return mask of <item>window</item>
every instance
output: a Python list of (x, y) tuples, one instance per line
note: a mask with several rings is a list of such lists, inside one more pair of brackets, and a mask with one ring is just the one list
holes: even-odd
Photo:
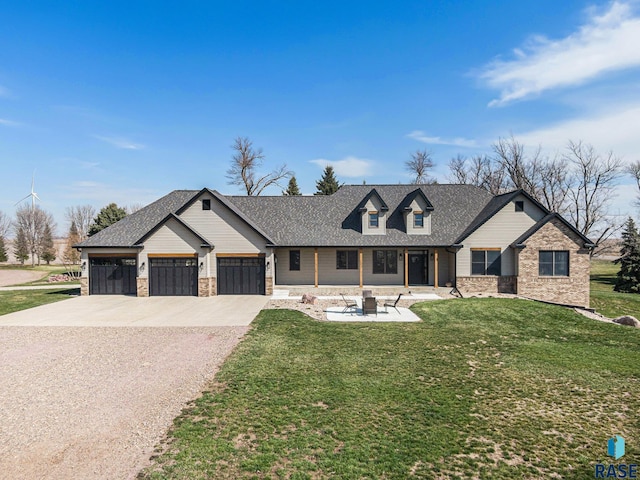
[(414, 228), (423, 228), (424, 226), (424, 216), (423, 212), (414, 212)]
[(358, 250), (338, 250), (336, 254), (336, 269), (358, 269)]
[(370, 212), (369, 215), (369, 227), (372, 228), (378, 228), (379, 224), (379, 221), (378, 212)]
[(396, 250), (373, 250), (373, 274), (397, 274), (397, 254)]
[(202, 202), (202, 210), (211, 210), (211, 200), (209, 199), (203, 199)]
[(472, 275), (488, 275), (501, 276), (501, 253), (499, 249), (494, 250), (471, 250), (472, 269), (471, 271)]
[(569, 251), (539, 251), (539, 276), (569, 276)]
[(300, 250), (290, 250), (289, 253), (289, 270), (292, 271), (299, 271), (300, 269)]
[(516, 201), (515, 204), (515, 211), (518, 212), (523, 212), (524, 210), (524, 202), (522, 201)]

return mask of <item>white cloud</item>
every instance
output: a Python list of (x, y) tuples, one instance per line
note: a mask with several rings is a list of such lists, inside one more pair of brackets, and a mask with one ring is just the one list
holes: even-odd
[(425, 132), (418, 130), (410, 132), (407, 136), (408, 137), (427, 144), (446, 145), (450, 145), (462, 147), (467, 147), (471, 148), (479, 146), (476, 141), (458, 137), (451, 139), (446, 139), (436, 136), (428, 136)]
[(145, 145), (137, 143), (135, 143), (128, 139), (121, 137), (113, 137), (94, 135), (94, 138), (110, 144), (115, 147), (120, 149), (137, 150), (145, 149)]
[(608, 72), (624, 70), (640, 66), (640, 17), (635, 14), (630, 3), (616, 2), (610, 4), (608, 10), (600, 14), (593, 9), (587, 11), (588, 21), (575, 32), (564, 38), (553, 41), (542, 36), (532, 37), (526, 46), (514, 50), (515, 59), (508, 61), (497, 60), (486, 66), (480, 76), (490, 87), (500, 90), (500, 97), (490, 102), (490, 106), (501, 105), (555, 88), (578, 85)]
[(535, 146), (540, 145), (547, 151), (560, 151), (565, 148), (569, 140), (585, 142), (591, 144), (598, 150), (603, 153), (611, 150), (626, 161), (640, 160), (640, 135), (638, 135), (638, 125), (640, 121), (640, 102), (627, 106), (578, 118), (568, 120), (527, 132), (522, 132), (513, 136), (526, 145)]
[(363, 177), (372, 175), (373, 168), (373, 163), (371, 160), (363, 159), (352, 156), (349, 156), (343, 159), (335, 161), (323, 159), (319, 159), (311, 160), (310, 162), (318, 165), (324, 168), (330, 164), (334, 169), (336, 174), (343, 177)]
[(0, 125), (10, 127), (18, 127), (22, 125), (21, 123), (5, 119), (1, 118), (0, 119)]

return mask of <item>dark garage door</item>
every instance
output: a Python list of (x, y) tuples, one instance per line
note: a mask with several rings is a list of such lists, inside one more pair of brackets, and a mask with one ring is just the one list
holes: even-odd
[(198, 292), (198, 283), (197, 258), (149, 258), (150, 270), (149, 275), (150, 279), (149, 292), (150, 296), (197, 296)]
[(263, 257), (257, 258), (252, 258), (230, 257), (230, 258), (217, 258), (217, 287), (219, 295), (230, 294), (250, 294), (265, 295), (265, 261)]
[(137, 267), (135, 258), (93, 257), (90, 260), (90, 266), (89, 289), (91, 295), (100, 294), (136, 294), (137, 290), (136, 281), (136, 275)]

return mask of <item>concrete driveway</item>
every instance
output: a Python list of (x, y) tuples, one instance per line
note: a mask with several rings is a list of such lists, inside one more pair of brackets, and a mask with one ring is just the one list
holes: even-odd
[(84, 327), (88, 326), (101, 327), (206, 327), (229, 326), (248, 326), (268, 301), (268, 296), (220, 296), (204, 298), (200, 297), (152, 297), (142, 298), (126, 296), (91, 296), (79, 297), (22, 311), (0, 316), (0, 326), (53, 326)]

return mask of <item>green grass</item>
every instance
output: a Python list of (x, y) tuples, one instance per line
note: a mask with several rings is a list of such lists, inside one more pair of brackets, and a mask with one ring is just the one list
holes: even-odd
[[(21, 270), (39, 272), (43, 275), (37, 280), (14, 285), (17, 286), (30, 286), (51, 285), (54, 287), (61, 286), (78, 285), (79, 280), (67, 282), (58, 282), (52, 283), (48, 282), (48, 278), (53, 275), (64, 274), (68, 273), (69, 269), (59, 265), (37, 265), (32, 267), (30, 264), (18, 265), (10, 264), (12, 265), (0, 265), (0, 269), (9, 270)], [(79, 268), (77, 265), (73, 267), (77, 272)]]
[(22, 290), (0, 291), (0, 315), (4, 315), (9, 313), (63, 300), (79, 294), (79, 288), (67, 289), (56, 287), (52, 287), (52, 289), (34, 290)]
[(640, 294), (624, 293), (616, 292), (613, 290), (619, 266), (610, 261), (598, 260), (593, 260), (591, 264), (591, 283), (590, 306), (603, 315), (613, 318), (623, 315), (631, 315), (640, 319)]
[(314, 321), (297, 311), (264, 310), (253, 323), (253, 328), (216, 375), (216, 383), (178, 417), (151, 466), (139, 475), (143, 479), (268, 478), (310, 479), (333, 478), (345, 479), (466, 478), (593, 478), (595, 462), (606, 461), (606, 441), (613, 433), (625, 436), (629, 461), (640, 458), (640, 331), (594, 321), (563, 308), (522, 300), (496, 299), (461, 299), (421, 303), (411, 307), (424, 321), (412, 324), (340, 324)]

